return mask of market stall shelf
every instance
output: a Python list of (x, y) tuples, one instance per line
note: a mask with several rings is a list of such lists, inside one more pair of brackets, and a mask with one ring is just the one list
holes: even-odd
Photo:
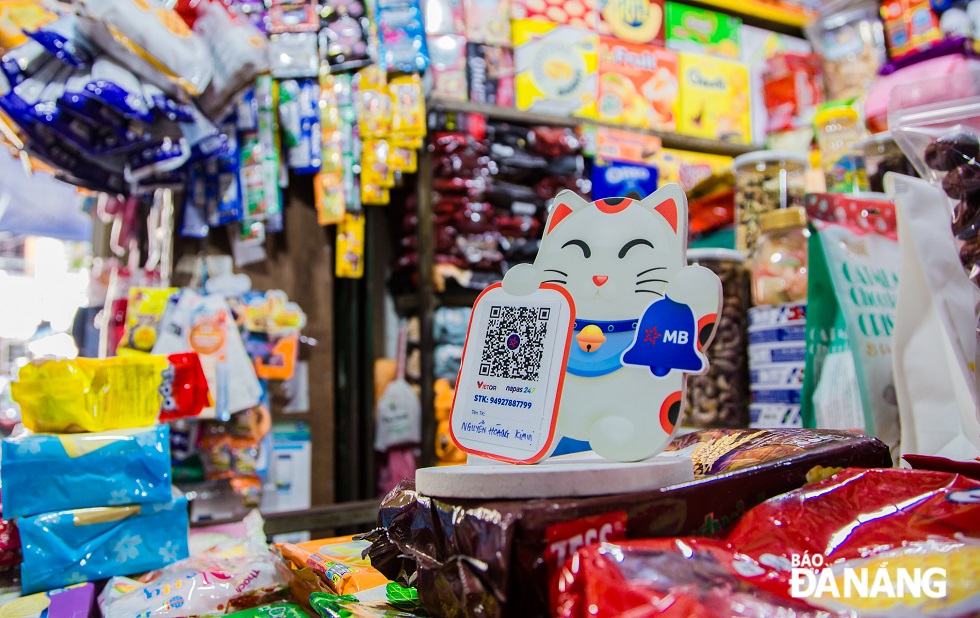
[(632, 133), (655, 136), (661, 138), (663, 147), (712, 154), (734, 156), (761, 149), (760, 145), (727, 143), (722, 141), (694, 137), (671, 132), (667, 132), (624, 126), (588, 119), (534, 112), (477, 103), (446, 100), (438, 98), (430, 98), (427, 102), (427, 109), (461, 113), (483, 114), (490, 119), (524, 124), (556, 126), (603, 126), (626, 130)]

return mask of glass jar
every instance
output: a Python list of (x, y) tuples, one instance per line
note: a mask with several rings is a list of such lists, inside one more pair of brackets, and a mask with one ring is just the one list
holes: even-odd
[(890, 171), (911, 176), (918, 176), (914, 167), (894, 140), (890, 131), (872, 134), (857, 145), (857, 149), (864, 161), (869, 187), (872, 192), (884, 192), (883, 179), (884, 174)]
[(687, 252), (688, 262), (709, 268), (719, 276), (723, 289), (723, 306), (715, 335), (705, 352), (709, 360), (709, 370), (704, 376), (689, 376), (686, 391), (687, 405), (683, 425), (701, 427), (747, 427), (749, 418), (749, 387), (747, 313), (749, 305), (749, 278), (745, 263), (745, 255), (738, 251), (722, 249), (692, 249)]
[(807, 160), (805, 156), (786, 151), (757, 151), (736, 157), (733, 162), (736, 185), (736, 220), (738, 224), (736, 239), (736, 248), (747, 253), (751, 250), (759, 233), (759, 219), (764, 213), (793, 206), (803, 206)]
[(809, 234), (805, 210), (799, 206), (784, 210), (771, 212), (764, 215), (761, 222), (762, 233), (751, 258), (752, 301), (755, 306), (805, 302), (807, 297), (807, 255)]
[(864, 135), (864, 131), (859, 114), (852, 106), (843, 104), (825, 107), (818, 112), (814, 119), (818, 144), (820, 149), (821, 165), (825, 175), (827, 192), (835, 193), (851, 193), (868, 190), (867, 175), (863, 160), (856, 148)]
[(878, 73), (886, 58), (883, 27), (879, 19), (878, 4), (875, 0), (836, 0), (824, 4), (819, 16), (806, 27), (806, 33), (816, 52), (823, 57), (824, 81), (827, 100), (840, 100), (856, 98), (864, 95), (878, 79)]

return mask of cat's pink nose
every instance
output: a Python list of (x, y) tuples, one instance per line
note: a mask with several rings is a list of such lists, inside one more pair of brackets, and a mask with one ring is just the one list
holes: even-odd
[(601, 275), (593, 276), (593, 281), (597, 286), (601, 286), (605, 284), (608, 280), (608, 276)]

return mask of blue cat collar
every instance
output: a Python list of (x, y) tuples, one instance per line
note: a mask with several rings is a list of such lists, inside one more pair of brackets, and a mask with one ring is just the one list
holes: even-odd
[(635, 331), (638, 326), (639, 320), (596, 321), (579, 319), (574, 322), (573, 330), (577, 332), (582, 330), (586, 327), (592, 325), (596, 326), (604, 333), (614, 333)]

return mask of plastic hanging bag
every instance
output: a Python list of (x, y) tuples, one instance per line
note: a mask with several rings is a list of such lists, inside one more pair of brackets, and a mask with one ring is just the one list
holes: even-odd
[(204, 41), (190, 30), (178, 14), (167, 8), (158, 0), (81, 0), (80, 28), (83, 33), (120, 62), (174, 96), (183, 99), (189, 96), (200, 96), (211, 81), (213, 66)]

